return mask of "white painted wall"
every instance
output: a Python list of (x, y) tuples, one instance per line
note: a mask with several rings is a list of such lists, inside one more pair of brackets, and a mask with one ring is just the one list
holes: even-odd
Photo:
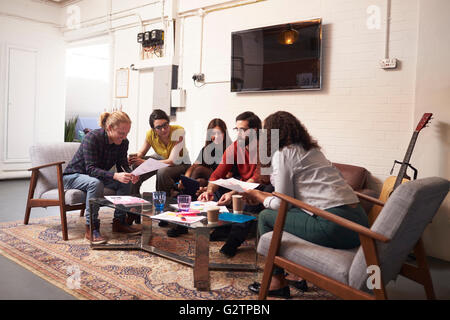
[[(415, 100), (414, 121), (418, 122), (424, 113), (429, 112), (433, 113), (433, 118), (429, 127), (422, 130), (418, 139), (417, 145), (411, 161), (418, 168), (420, 176), (439, 176), (450, 180), (450, 64), (449, 60), (450, 44), (446, 31), (450, 29), (450, 21), (447, 16), (450, 11), (450, 2), (446, 0), (420, 0), (419, 5), (419, 26), (418, 31), (417, 74), (415, 86)], [(424, 238), (427, 253), (435, 257), (450, 261), (450, 207), (450, 198), (448, 195), (437, 215), (427, 229)]]
[[(3, 147), (4, 139), (4, 122), (7, 81), (4, 76), (6, 72), (5, 47), (10, 44), (32, 48), (37, 50), (36, 122), (35, 126), (34, 139), (36, 143), (41, 143), (57, 141), (63, 141), (64, 135), (64, 114), (65, 110), (64, 101), (65, 92), (64, 87), (64, 53), (65, 46), (60, 29), (56, 28), (60, 18), (60, 8), (41, 4), (25, 0), (10, 1), (0, 0), (0, 68), (2, 76), (0, 78), (0, 121), (1, 125), (0, 136), (0, 179), (19, 176), (25, 176), (29, 173), (23, 170), (30, 168), (30, 163), (4, 163)], [(38, 20), (52, 23), (50, 24), (35, 22)], [(17, 18), (17, 14), (29, 19)]]
[[(384, 11), (386, 1), (309, 1), (269, 0), (257, 4), (209, 13), (204, 20), (203, 70), (207, 81), (224, 81), (230, 78), (231, 31), (306, 19), (313, 17), (322, 17), (324, 26), (323, 41), (323, 90), (311, 92), (236, 94), (230, 93), (229, 83), (211, 84), (197, 89), (190, 78), (199, 68), (199, 42), (200, 19), (196, 17), (185, 18), (183, 23), (184, 39), (184, 48), (182, 53), (183, 87), (187, 89), (187, 106), (185, 112), (179, 112), (177, 118), (180, 123), (187, 123), (189, 133), (198, 127), (205, 128), (209, 120), (217, 115), (225, 119), (229, 127), (233, 127), (235, 116), (245, 110), (255, 111), (262, 118), (277, 110), (285, 110), (293, 113), (306, 125), (312, 135), (318, 139), (328, 157), (333, 161), (365, 166), (381, 183), (388, 175), (394, 159), (402, 160), (412, 131), (412, 114), (414, 107), (414, 86), (416, 59), (417, 17), (417, 1), (393, 1), (392, 14), (390, 53), (401, 61), (401, 68), (391, 71), (378, 69), (378, 60), (384, 56), (384, 22), (380, 30), (368, 30), (366, 23), (368, 17), (366, 10), (369, 5), (377, 4)], [(192, 149), (199, 150), (201, 144), (200, 140)], [(197, 117), (200, 110), (203, 117)]]

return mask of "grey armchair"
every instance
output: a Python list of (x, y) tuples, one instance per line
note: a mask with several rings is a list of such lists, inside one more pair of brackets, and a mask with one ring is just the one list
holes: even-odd
[[(258, 253), (266, 256), (266, 261), (259, 299), (266, 299), (274, 264), (311, 282), (337, 296), (346, 299), (387, 299), (386, 285), (400, 274), (423, 285), (428, 299), (436, 299), (421, 238), (424, 228), (430, 223), (449, 191), (450, 182), (444, 178), (432, 177), (405, 183), (399, 186), (388, 199), (378, 217), (369, 229), (285, 195), (274, 193), (282, 202), (273, 231), (262, 235), (258, 244)], [(341, 250), (324, 247), (308, 242), (286, 232), (282, 231), (286, 215), (288, 203), (310, 211), (317, 215), (358, 232), (362, 246), (351, 250)], [(368, 271), (368, 266), (379, 266), (379, 285), (373, 288), (371, 284), (372, 268)], [(416, 256), (417, 266), (405, 263), (407, 256), (413, 249)], [(381, 205), (377, 198), (374, 203)], [(366, 201), (371, 197), (365, 196)]]
[[(31, 178), (24, 220), (24, 225), (28, 225), (32, 207), (41, 207), (60, 206), (60, 212), (63, 238), (66, 242), (68, 238), (66, 211), (80, 210), (80, 216), (84, 215), (86, 195), (83, 191), (76, 189), (65, 190), (63, 184), (63, 172), (68, 162), (70, 162), (80, 145), (80, 143), (56, 143), (47, 145), (35, 145), (30, 148), (30, 157), (33, 167), (27, 170), (31, 171)], [(115, 194), (114, 190), (105, 188), (104, 195), (111, 195)]]

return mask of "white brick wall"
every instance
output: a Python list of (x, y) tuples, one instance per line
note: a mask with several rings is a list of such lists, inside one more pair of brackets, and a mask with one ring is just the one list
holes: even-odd
[[(203, 70), (207, 79), (230, 80), (230, 32), (261, 26), (302, 20), (312, 17), (323, 17), (323, 91), (309, 92), (242, 94), (229, 93), (229, 83), (208, 85), (196, 89), (192, 84), (191, 75), (198, 70), (199, 17), (186, 18), (184, 22), (183, 85), (187, 92), (187, 105), (185, 111), (177, 114), (177, 123), (183, 124), (188, 131), (204, 130), (210, 119), (221, 116), (230, 128), (234, 127), (234, 117), (245, 110), (251, 110), (263, 118), (278, 110), (285, 110), (293, 113), (306, 125), (312, 135), (316, 138), (331, 161), (360, 165), (366, 167), (380, 184), (388, 175), (394, 160), (402, 160), (413, 129), (412, 117), (413, 111), (416, 58), (417, 18), (417, 0), (392, 1), (391, 16), (390, 53), (400, 61), (400, 69), (387, 71), (379, 69), (378, 62), (384, 56), (385, 16), (386, 1), (342, 0), (306, 1), (302, 0), (269, 0), (258, 4), (215, 12), (205, 17), (204, 51)], [(369, 5), (379, 5), (381, 10), (381, 28), (377, 30), (368, 30), (366, 23), (368, 16), (366, 10)], [(201, 147), (202, 141), (189, 141), (192, 154), (196, 154)], [(193, 119), (200, 119), (201, 128), (193, 128)]]

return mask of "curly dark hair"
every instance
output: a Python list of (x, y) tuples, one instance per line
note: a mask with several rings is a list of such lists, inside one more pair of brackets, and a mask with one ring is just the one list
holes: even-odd
[[(320, 148), (317, 141), (310, 136), (307, 130), (295, 116), (288, 112), (283, 111), (279, 111), (268, 116), (264, 121), (264, 129), (269, 131), (272, 129), (279, 129), (279, 150), (286, 146), (294, 144), (299, 144), (307, 151), (313, 148)], [(267, 144), (269, 154), (273, 154), (271, 147), (271, 135), (268, 131)]]

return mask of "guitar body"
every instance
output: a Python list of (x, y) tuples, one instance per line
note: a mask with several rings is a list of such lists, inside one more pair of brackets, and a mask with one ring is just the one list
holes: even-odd
[[(393, 191), (402, 183), (410, 181), (404, 177), (407, 177), (406, 172), (417, 138), (419, 133), (428, 123), (432, 117), (432, 113), (425, 113), (422, 117), (415, 130), (414, 131), (403, 161), (399, 171), (398, 176), (391, 176), (387, 178), (383, 185), (379, 200), (385, 203)], [(369, 225), (371, 226), (379, 214), (382, 209), (382, 207), (378, 205), (374, 205), (370, 212), (368, 214)], [(392, 169), (391, 172), (392, 175)]]
[[(379, 198), (380, 201), (386, 202), (394, 190), (394, 186), (397, 178), (396, 176), (390, 176), (384, 181), (382, 189)], [(375, 220), (378, 216), (382, 208), (383, 207), (377, 206), (379, 205), (374, 205), (371, 210), (368, 214), (369, 225), (371, 226)], [(404, 177), (401, 183), (404, 183), (410, 181)]]

